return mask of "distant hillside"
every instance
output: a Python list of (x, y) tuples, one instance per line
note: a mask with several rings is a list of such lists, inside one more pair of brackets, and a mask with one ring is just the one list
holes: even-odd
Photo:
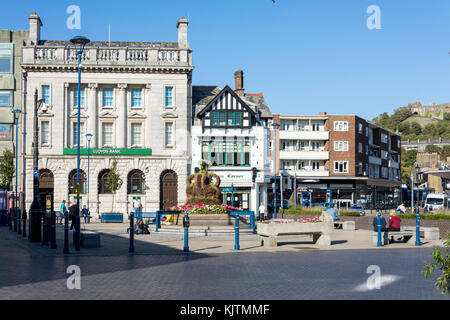
[(415, 103), (395, 110), (392, 115), (388, 115), (386, 112), (377, 117), (372, 120), (373, 123), (386, 129), (397, 133), (401, 135), (403, 140), (413, 140), (440, 139), (450, 139), (450, 113), (441, 111), (431, 112), (427, 111), (431, 107), (418, 105)]

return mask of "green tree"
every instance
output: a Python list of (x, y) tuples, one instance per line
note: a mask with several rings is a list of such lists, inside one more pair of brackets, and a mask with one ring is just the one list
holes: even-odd
[(115, 195), (117, 190), (121, 188), (123, 181), (117, 171), (117, 162), (114, 158), (113, 161), (105, 183), (105, 187), (112, 192), (113, 196), (112, 209), (110, 210), (114, 211)]
[(413, 115), (410, 108), (408, 107), (403, 107), (398, 109), (397, 109), (390, 118), (389, 123), (389, 124), (393, 130), (394, 129), (397, 128), (403, 121), (407, 119)]
[(444, 120), (448, 120), (446, 121), (450, 120), (450, 113), (444, 113)]
[(447, 157), (450, 157), (450, 145), (447, 145), (443, 146), (443, 147), (441, 151), (440, 156), (441, 161), (446, 161)]
[(402, 167), (412, 167), (416, 161), (417, 157), (417, 150), (410, 150), (406, 151), (406, 150), (402, 148)]
[(424, 129), (423, 132), (431, 137), (435, 137), (437, 134), (437, 127), (433, 124), (427, 124)]
[(400, 123), (398, 127), (398, 131), (403, 135), (408, 135), (410, 132), (410, 124), (407, 122), (402, 122), (404, 123)]
[(428, 279), (431, 275), (437, 268), (441, 271), (442, 275), (438, 278), (435, 284), (436, 289), (443, 295), (450, 294), (450, 233), (449, 233), (445, 242), (445, 247), (435, 246), (432, 254), (433, 262), (425, 265), (423, 270), (424, 276)]
[(7, 190), (10, 190), (11, 185), (13, 177), (14, 177), (15, 170), (14, 161), (14, 155), (12, 151), (13, 150), (7, 149), (3, 152), (3, 156), (0, 162), (0, 187), (1, 187)]
[(411, 175), (412, 167), (410, 166), (406, 166), (406, 167), (402, 165), (401, 173), (401, 177), (402, 181), (408, 181), (410, 179)]
[(442, 150), (439, 146), (433, 145), (427, 145), (425, 148), (425, 152), (430, 153), (438, 153), (440, 155), (442, 151)]
[(414, 121), (412, 123), (411, 121), (411, 126), (410, 133), (417, 136), (421, 134), (422, 133), (422, 129), (419, 123), (418, 123)]

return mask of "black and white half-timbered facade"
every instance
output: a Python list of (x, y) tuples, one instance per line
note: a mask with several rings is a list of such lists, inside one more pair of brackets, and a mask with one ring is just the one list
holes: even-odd
[[(222, 89), (215, 86), (193, 86), (193, 111), (194, 116), (192, 128), (192, 164), (193, 168), (199, 167), (202, 162), (208, 163), (211, 171), (219, 175), (223, 197), (223, 203), (244, 209), (257, 212), (260, 202), (267, 204), (267, 185), (270, 181), (269, 136), (269, 131), (265, 125), (265, 119), (271, 115), (262, 95), (247, 95), (243, 92), (239, 94), (234, 91), (228, 86)], [(233, 186), (234, 200), (229, 190)]]

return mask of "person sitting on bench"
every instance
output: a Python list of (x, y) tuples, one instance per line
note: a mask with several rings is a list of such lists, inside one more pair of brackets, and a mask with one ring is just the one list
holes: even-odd
[(150, 231), (148, 229), (148, 225), (143, 222), (143, 219), (138, 219), (137, 222), (137, 227), (135, 233), (138, 234), (150, 234)]
[(390, 216), (389, 221), (389, 226), (388, 231), (400, 231), (400, 227), (401, 221), (400, 217), (397, 216), (396, 212), (397, 211), (393, 209), (389, 211)]
[(339, 221), (338, 214), (338, 213), (334, 207), (334, 206), (335, 205), (331, 204), (327, 211), (329, 212), (332, 217), (334, 221)]
[[(383, 215), (381, 215), (380, 219), (381, 231), (387, 231), (386, 227), (387, 223)], [(377, 214), (373, 220), (373, 224), (374, 230), (376, 232), (378, 232), (378, 219)]]

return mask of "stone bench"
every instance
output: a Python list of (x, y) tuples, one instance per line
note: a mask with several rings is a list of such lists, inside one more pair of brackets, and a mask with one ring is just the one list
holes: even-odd
[(101, 244), (100, 239), (100, 235), (99, 233), (89, 232), (82, 232), (80, 235), (80, 243), (81, 247), (86, 248), (100, 248)]
[(356, 228), (355, 221), (334, 221), (334, 228), (337, 229), (347, 230), (352, 231), (356, 230)]
[(278, 223), (274, 221), (268, 224), (259, 222), (257, 224), (258, 244), (270, 247), (276, 247), (278, 244), (278, 237), (285, 235), (312, 235), (313, 239), (313, 243), (320, 247), (327, 247), (331, 246), (331, 236), (333, 225), (329, 222), (307, 223), (294, 222), (288, 223)]
[[(382, 231), (382, 243), (383, 245), (387, 245), (392, 242), (393, 242), (394, 237), (402, 237), (403, 241), (410, 245), (414, 245), (416, 240), (415, 231)], [(378, 233), (373, 231), (372, 236), (372, 243), (376, 245), (378, 244)]]
[[(440, 231), (438, 227), (420, 227), (420, 231), (423, 231), (424, 233), (424, 239), (427, 240), (439, 240), (440, 238)], [(416, 231), (416, 227), (414, 226), (401, 226), (401, 231)]]

